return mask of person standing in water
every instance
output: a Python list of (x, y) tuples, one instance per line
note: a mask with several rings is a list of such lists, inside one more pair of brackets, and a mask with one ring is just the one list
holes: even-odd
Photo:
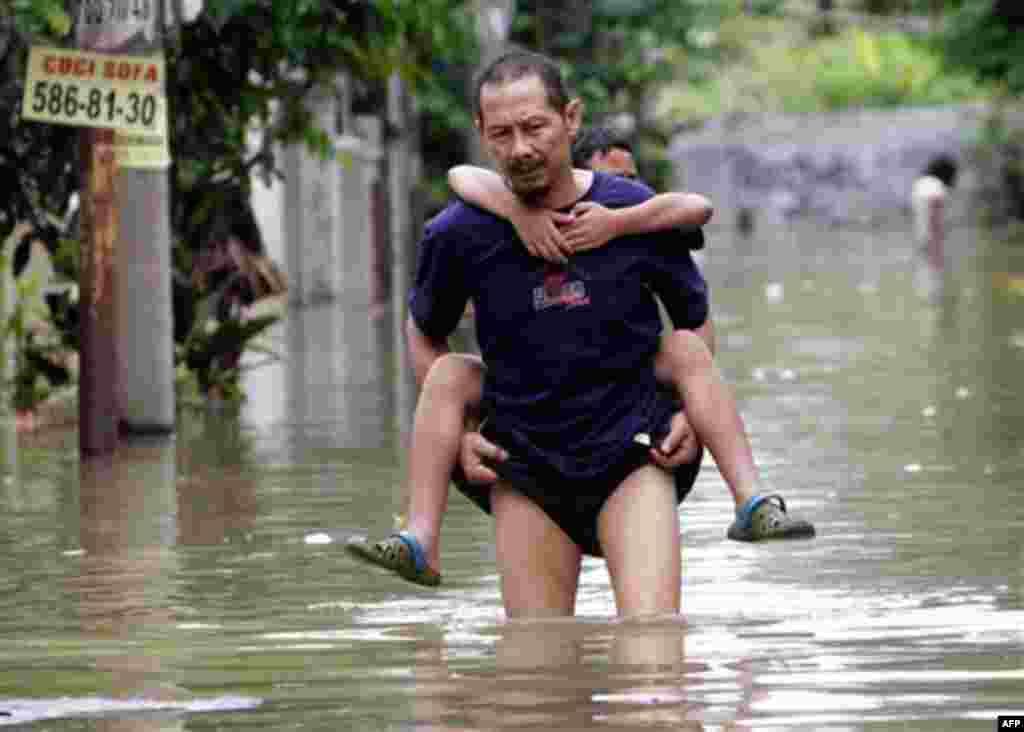
[(940, 293), (945, 270), (945, 247), (948, 219), (948, 206), (951, 192), (955, 184), (958, 171), (957, 163), (951, 156), (943, 154), (932, 158), (919, 177), (914, 181), (911, 191), (911, 209), (916, 247), (925, 264), (922, 275), (925, 279), (924, 288), (930, 298)]

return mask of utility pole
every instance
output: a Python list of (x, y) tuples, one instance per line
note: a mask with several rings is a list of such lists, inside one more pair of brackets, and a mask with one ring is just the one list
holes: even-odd
[[(82, 177), (80, 199), (81, 211), (79, 328), (80, 334), (79, 429), (80, 454), (84, 457), (111, 453), (116, 449), (118, 438), (117, 384), (118, 366), (114, 299), (116, 274), (114, 248), (118, 233), (118, 208), (116, 197), (117, 162), (114, 152), (114, 130), (107, 128), (83, 127), (78, 134)], [(86, 51), (101, 50), (112, 41), (111, 28), (101, 23), (88, 24), (81, 21), (78, 27), (78, 47)]]
[(168, 433), (174, 430), (175, 415), (170, 251), (168, 127), (166, 117), (166, 73), (162, 50), (164, 0), (115, 0), (111, 2), (80, 2), (76, 28), (78, 48), (96, 55), (77, 63), (103, 88), (88, 90), (88, 104), (72, 105), (76, 111), (84, 107), (91, 120), (104, 116), (106, 127), (87, 126), (80, 132), (82, 221), (80, 300), (80, 452), (85, 456), (114, 452), (120, 431)]

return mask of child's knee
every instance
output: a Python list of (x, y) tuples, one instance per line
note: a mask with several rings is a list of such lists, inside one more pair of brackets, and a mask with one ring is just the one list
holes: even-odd
[(702, 337), (693, 330), (673, 330), (662, 337), (660, 349), (656, 357), (656, 368), (659, 374), (669, 374), (677, 372), (688, 373), (712, 368), (714, 364), (712, 354)]
[(438, 358), (430, 368), (423, 384), (423, 393), (432, 397), (460, 402), (468, 406), (475, 406), (481, 399), (483, 379), (483, 365), (476, 357), (450, 353)]

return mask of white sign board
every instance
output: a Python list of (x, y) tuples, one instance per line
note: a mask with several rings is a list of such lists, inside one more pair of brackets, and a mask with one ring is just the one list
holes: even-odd
[(111, 50), (120, 48), (140, 35), (148, 43), (152, 43), (156, 35), (157, 0), (80, 0), (77, 37), (79, 46), (102, 50)]

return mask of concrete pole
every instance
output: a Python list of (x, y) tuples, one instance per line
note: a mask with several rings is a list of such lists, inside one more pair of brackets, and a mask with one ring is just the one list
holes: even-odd
[(387, 111), (389, 131), (388, 152), (388, 193), (390, 218), (392, 307), (394, 321), (395, 393), (396, 415), (399, 429), (403, 438), (409, 433), (416, 396), (416, 389), (404, 333), (409, 287), (412, 281), (414, 262), (412, 204), (413, 172), (415, 150), (413, 125), (410, 120), (410, 102), (405, 84), (398, 75), (393, 75), (388, 82)]
[(121, 203), (121, 228), (116, 249), (119, 274), (116, 310), (120, 385), (119, 400), (122, 429), (128, 433), (171, 433), (175, 428), (173, 317), (171, 297), (171, 237), (169, 215), (169, 182), (167, 171), (135, 170), (121, 169), (118, 190)]
[[(171, 272), (170, 182), (167, 168), (122, 168), (118, 174), (118, 192), (121, 210), (121, 223), (116, 250), (116, 260), (119, 273), (115, 303), (117, 325), (120, 425), (126, 433), (171, 433), (175, 427), (174, 353)], [(150, 32), (137, 35), (130, 51), (142, 55), (163, 55), (163, 12), (159, 13)], [(152, 4), (162, 11), (163, 1)]]

